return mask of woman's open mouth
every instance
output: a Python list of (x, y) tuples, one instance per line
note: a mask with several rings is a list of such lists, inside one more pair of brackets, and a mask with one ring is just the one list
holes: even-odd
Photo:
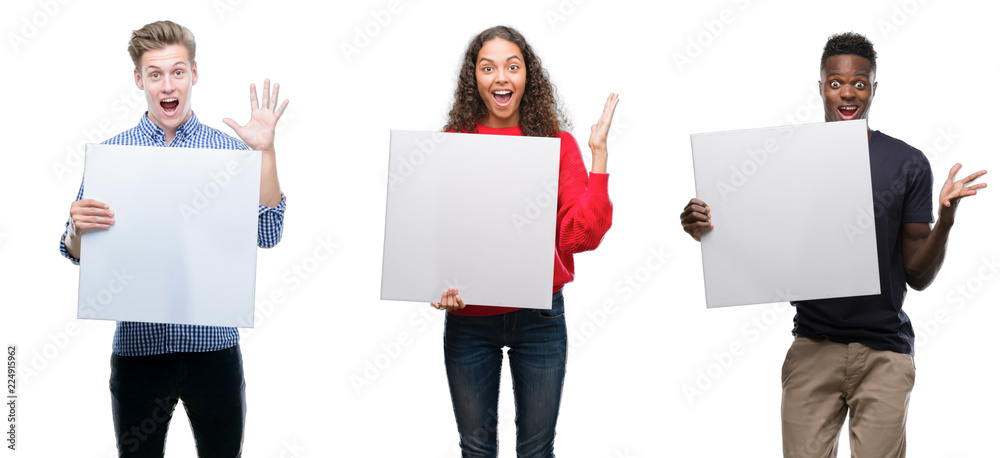
[(492, 92), (493, 98), (499, 107), (504, 107), (509, 105), (513, 97), (513, 92), (509, 90), (498, 90)]

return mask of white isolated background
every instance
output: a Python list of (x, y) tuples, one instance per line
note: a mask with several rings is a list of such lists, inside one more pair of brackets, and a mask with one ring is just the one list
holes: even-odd
[[(994, 85), (1000, 64), (993, 53), (996, 7), (981, 2), (918, 0), (822, 2), (766, 1), (647, 2), (558, 0), (504, 2), (406, 1), (349, 61), (342, 51), (389, 3), (383, 0), (328, 4), (257, 1), (60, 3), (56, 14), (44, 13), (46, 0), (4, 3), (1, 86), (9, 93), (1, 124), (6, 142), (0, 182), (6, 201), (0, 222), (0, 275), (3, 293), (2, 340), (18, 345), (20, 367), (34, 371), (19, 378), (18, 440), (20, 456), (110, 457), (115, 451), (107, 380), (113, 324), (75, 319), (78, 269), (57, 254), (57, 240), (81, 179), (81, 161), (58, 174), (53, 165), (67, 163), (68, 149), (94, 135), (98, 141), (134, 125), (145, 108), (125, 49), (130, 30), (166, 17), (192, 28), (197, 37), (200, 79), (191, 96), (201, 122), (228, 132), (222, 117), (248, 120), (247, 85), (271, 77), (291, 101), (277, 138), (278, 169), (288, 206), (283, 243), (258, 255), (256, 330), (242, 332), (248, 406), (244, 456), (459, 456), (441, 349), (442, 315), (425, 304), (378, 301), (389, 129), (441, 129), (451, 104), (459, 62), (470, 37), (489, 26), (509, 23), (524, 32), (556, 85), (588, 164), (587, 137), (609, 91), (622, 93), (609, 144), (610, 195), (615, 205), (614, 224), (598, 251), (577, 256), (577, 280), (565, 288), (571, 352), (558, 431), (557, 454), (570, 457), (779, 456), (780, 366), (791, 337), (792, 310), (785, 304), (705, 310), (699, 248), (679, 227), (677, 216), (694, 191), (689, 133), (823, 121), (817, 86), (820, 52), (827, 36), (850, 29), (869, 35), (880, 55), (871, 126), (925, 150), (935, 173), (935, 195), (953, 162), (997, 172)], [(995, 223), (995, 189), (962, 203), (942, 273), (927, 291), (910, 293), (905, 306), (918, 331), (917, 380), (910, 407), (908, 444), (911, 457), (983, 457), (998, 426), (991, 363), (997, 294)], [(500, 408), (501, 457), (514, 457), (513, 400), (505, 373)], [(168, 438), (168, 456), (195, 456), (183, 410), (176, 410)], [(9, 38), (34, 19), (44, 24), (16, 50)], [(673, 57), (691, 47), (691, 63), (678, 67)], [(782, 203), (774, 202), (775, 230), (782, 230)], [(694, 387), (704, 373), (700, 395), (685, 396), (685, 386)]]

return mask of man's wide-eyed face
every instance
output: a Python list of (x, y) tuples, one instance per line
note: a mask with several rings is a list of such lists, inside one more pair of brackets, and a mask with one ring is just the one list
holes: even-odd
[(873, 82), (875, 74), (868, 59), (855, 55), (836, 55), (828, 58), (821, 70), (820, 90), (824, 101), (825, 120), (829, 122), (867, 118), (877, 84)]
[(178, 127), (188, 120), (192, 114), (190, 99), (191, 88), (197, 81), (197, 67), (195, 62), (190, 61), (187, 48), (179, 44), (174, 44), (161, 48), (144, 52), (141, 57), (140, 68), (135, 69), (135, 79), (137, 87), (143, 90), (147, 101), (148, 118), (172, 137)]

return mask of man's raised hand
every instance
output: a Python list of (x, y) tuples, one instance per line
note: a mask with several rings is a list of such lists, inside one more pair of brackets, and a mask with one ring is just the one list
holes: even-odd
[(287, 99), (278, 106), (278, 100), (279, 84), (274, 84), (273, 93), (268, 94), (271, 90), (269, 78), (264, 80), (262, 104), (258, 102), (255, 84), (250, 85), (251, 105), (251, 119), (246, 125), (241, 126), (230, 118), (226, 118), (222, 121), (233, 129), (242, 140), (253, 150), (274, 152), (274, 135), (277, 122), (283, 113), (288, 103)]
[(962, 166), (959, 164), (955, 164), (950, 171), (949, 175), (941, 191), (939, 201), (940, 207), (940, 216), (944, 218), (954, 218), (955, 211), (960, 200), (965, 197), (976, 195), (978, 190), (987, 187), (987, 183), (970, 184), (974, 181), (987, 173), (986, 170), (981, 170), (970, 175), (961, 180), (955, 181), (955, 176)]

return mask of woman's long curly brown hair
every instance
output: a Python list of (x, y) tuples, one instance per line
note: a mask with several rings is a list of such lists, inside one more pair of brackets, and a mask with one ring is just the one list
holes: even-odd
[(488, 110), (478, 90), (476, 75), (476, 61), (479, 52), (487, 41), (497, 38), (501, 38), (515, 44), (522, 52), (526, 69), (526, 79), (525, 90), (519, 106), (519, 124), (523, 136), (550, 137), (558, 136), (563, 127), (569, 128), (569, 121), (558, 107), (555, 90), (535, 53), (522, 35), (514, 29), (506, 26), (496, 26), (482, 32), (469, 43), (461, 68), (453, 106), (449, 114), (449, 122), (444, 126), (444, 131), (467, 132), (476, 132), (476, 124), (485, 121), (488, 117)]

